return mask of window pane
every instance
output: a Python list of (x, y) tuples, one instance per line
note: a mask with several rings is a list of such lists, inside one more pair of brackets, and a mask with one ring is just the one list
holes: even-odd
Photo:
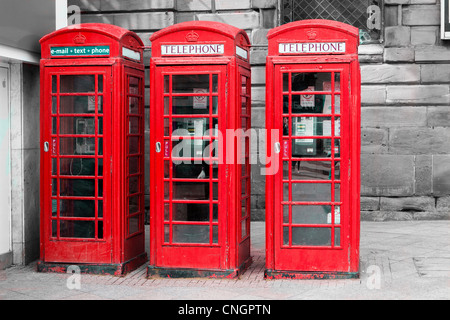
[(95, 113), (95, 96), (60, 96), (60, 114), (77, 113)]
[(343, 22), (354, 26), (360, 29), (360, 33), (361, 43), (365, 43), (380, 40), (381, 34), (381, 29), (383, 13), (383, 5), (381, 0), (363, 0), (359, 1), (345, 0), (312, 1), (308, 0), (282, 0), (281, 7), (281, 23), (283, 24), (291, 22), (312, 19), (325, 19)]
[(209, 243), (210, 238), (209, 237), (210, 228), (207, 224), (206, 226), (202, 225), (173, 225), (173, 243)]
[(60, 93), (73, 93), (77, 92), (82, 93), (91, 92), (95, 92), (95, 75), (60, 75)]
[(60, 238), (95, 238), (95, 221), (74, 221), (60, 220)]
[(195, 93), (194, 89), (201, 89), (205, 90), (205, 93), (208, 93), (210, 88), (209, 76), (207, 73), (202, 75), (173, 75), (172, 78), (173, 93)]

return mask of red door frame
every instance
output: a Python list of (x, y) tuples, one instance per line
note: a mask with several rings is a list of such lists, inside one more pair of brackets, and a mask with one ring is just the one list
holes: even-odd
[[(52, 158), (60, 160), (59, 125), (55, 128), (57, 132), (52, 135), (52, 108), (43, 108), (43, 115), (42, 137), (43, 141), (48, 142), (50, 147), (48, 152), (43, 152), (43, 168), (41, 168), (44, 191), (43, 197), (44, 209), (43, 216), (44, 220), (43, 237), (45, 254), (43, 256), (45, 260), (50, 262), (57, 261), (63, 263), (89, 263), (106, 264), (112, 262), (111, 219), (111, 192), (106, 186), (111, 185), (110, 161), (103, 161), (103, 218), (99, 218), (97, 206), (96, 207), (95, 220), (103, 221), (103, 239), (77, 239), (71, 238), (59, 239), (52, 236)], [(111, 66), (67, 67), (45, 67), (43, 78), (44, 82), (44, 106), (52, 106), (52, 96), (57, 97), (57, 118), (61, 118), (59, 114), (59, 97), (67, 94), (59, 93), (52, 95), (52, 75), (104, 75), (103, 94), (98, 94), (96, 85), (95, 96), (103, 96), (103, 134), (99, 135), (96, 125), (96, 134), (88, 136), (95, 138), (99, 136), (103, 138), (104, 153), (101, 158), (107, 159), (112, 155), (111, 128), (112, 119), (111, 114), (111, 95), (105, 93), (110, 92)], [(96, 194), (95, 198), (89, 197), (89, 200), (98, 199), (98, 187), (96, 186)], [(69, 220), (92, 221), (92, 219), (80, 218)], [(60, 176), (58, 171), (53, 177), (57, 180)], [(82, 93), (71, 93), (76, 96), (87, 95)], [(58, 203), (60, 198), (57, 194), (54, 198)], [(98, 117), (98, 109), (96, 109), (95, 118)], [(64, 218), (57, 216), (57, 220), (64, 220)], [(57, 168), (61, 167), (57, 160)], [(64, 135), (63, 137), (71, 137), (71, 135)], [(73, 114), (77, 116), (82, 116), (82, 114)], [(86, 196), (78, 199), (87, 199)], [(92, 157), (98, 159), (98, 155)], [(71, 159), (77, 156), (70, 156)], [(96, 231), (99, 226), (96, 224)]]
[[(164, 125), (162, 127), (164, 111), (164, 96), (195, 96), (187, 93), (177, 94), (173, 93), (165, 94), (161, 90), (153, 93), (154, 107), (151, 117), (151, 137), (150, 149), (152, 155), (151, 160), (151, 183), (154, 187), (152, 210), (153, 214), (151, 219), (156, 219), (155, 228), (152, 228), (151, 233), (157, 235), (151, 239), (152, 249), (156, 251), (154, 265), (159, 268), (176, 269), (191, 268), (197, 270), (227, 270), (230, 266), (227, 257), (228, 238), (227, 225), (228, 221), (227, 202), (227, 180), (225, 166), (219, 164), (219, 173), (217, 179), (212, 179), (211, 182), (218, 183), (218, 201), (211, 199), (207, 201), (210, 205), (214, 204), (218, 205), (218, 223), (213, 222), (210, 217), (209, 226), (218, 225), (218, 243), (213, 245), (211, 237), (208, 244), (168, 243), (164, 241), (164, 215), (164, 203), (171, 203), (164, 200), (164, 161), (169, 161), (171, 168), (172, 164), (166, 150), (166, 139), (164, 139)], [(217, 95), (209, 93), (210, 100), (214, 96), (218, 96), (218, 119), (220, 132), (225, 132), (227, 127), (227, 99), (226, 94), (228, 66), (223, 64), (177, 66), (152, 66), (154, 69), (152, 81), (163, 84), (164, 76), (202, 74), (218, 74), (218, 90)], [(172, 115), (168, 118), (171, 126), (172, 118), (197, 118), (201, 115)], [(161, 152), (155, 154), (154, 150), (157, 142), (161, 143)], [(210, 113), (205, 115), (210, 121), (214, 118), (211, 107)], [(171, 200), (172, 203), (182, 202), (186, 204), (186, 201)], [(219, 158), (226, 159), (226, 154), (221, 154)], [(218, 145), (224, 144), (224, 135)], [(191, 224), (200, 225), (205, 223), (194, 222)], [(181, 179), (186, 182), (193, 182), (189, 179)], [(170, 220), (170, 225), (179, 224)], [(169, 139), (169, 153), (172, 150)], [(189, 223), (184, 222), (180, 224), (188, 225)], [(172, 194), (172, 185), (170, 190)], [(199, 201), (191, 201), (194, 203)]]

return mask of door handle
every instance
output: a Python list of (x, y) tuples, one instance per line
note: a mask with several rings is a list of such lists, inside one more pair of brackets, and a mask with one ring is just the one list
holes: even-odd
[(276, 142), (274, 145), (274, 150), (276, 154), (279, 154), (281, 151), (281, 146), (279, 142)]
[(157, 153), (160, 153), (161, 151), (161, 143), (159, 142), (157, 142), (155, 148)]
[(49, 151), (49, 142), (45, 141), (47, 142), (44, 142), (44, 151), (47, 152)]

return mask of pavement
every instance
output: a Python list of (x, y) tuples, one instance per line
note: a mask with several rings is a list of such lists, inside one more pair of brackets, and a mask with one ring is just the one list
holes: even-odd
[(405, 221), (403, 222), (362, 222), (361, 227), (360, 269), (361, 274), (359, 279), (340, 280), (264, 280), (265, 258), (264, 222), (252, 222), (252, 249), (253, 263), (239, 279), (147, 279), (145, 265), (123, 277), (81, 274), (76, 280), (72, 274), (46, 273), (36, 273), (36, 262), (26, 266), (14, 266), (0, 272), (0, 300), (99, 300), (103, 299), (124, 300), (261, 300), (347, 300), (398, 300), (448, 300), (450, 296), (450, 221)]

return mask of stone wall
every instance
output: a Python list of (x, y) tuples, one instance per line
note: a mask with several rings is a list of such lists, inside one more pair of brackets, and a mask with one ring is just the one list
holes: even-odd
[[(450, 86), (450, 41), (444, 42), (439, 39), (440, 9), (439, 0), (385, 0), (385, 42), (380, 45), (365, 45), (360, 47), (362, 79), (362, 149), (361, 200), (362, 220), (390, 220), (450, 218)], [(128, 0), (124, 1), (68, 0), (69, 4), (78, 5), (82, 11), (81, 22), (101, 22), (115, 24), (136, 32), (149, 47), (149, 37), (154, 32), (175, 23), (193, 20), (211, 20), (224, 22), (246, 30), (253, 45), (251, 53), (252, 73), (252, 126), (257, 129), (265, 127), (265, 61), (267, 53), (267, 32), (278, 24), (278, 0)], [(265, 213), (265, 179), (260, 174), (260, 165), (252, 165), (252, 219), (263, 220)], [(145, 56), (147, 82), (146, 97), (147, 111), (149, 98), (148, 61), (152, 53), (148, 49)], [(265, 152), (265, 148), (253, 143), (253, 152)], [(148, 116), (147, 112), (146, 133), (148, 138)], [(146, 189), (148, 195), (149, 187), (147, 174)]]
[(362, 101), (361, 213), (364, 220), (398, 220), (450, 218), (450, 120), (450, 42), (440, 41), (440, 6), (437, 0), (385, 0), (385, 38), (384, 45), (370, 45), (361, 47)]

